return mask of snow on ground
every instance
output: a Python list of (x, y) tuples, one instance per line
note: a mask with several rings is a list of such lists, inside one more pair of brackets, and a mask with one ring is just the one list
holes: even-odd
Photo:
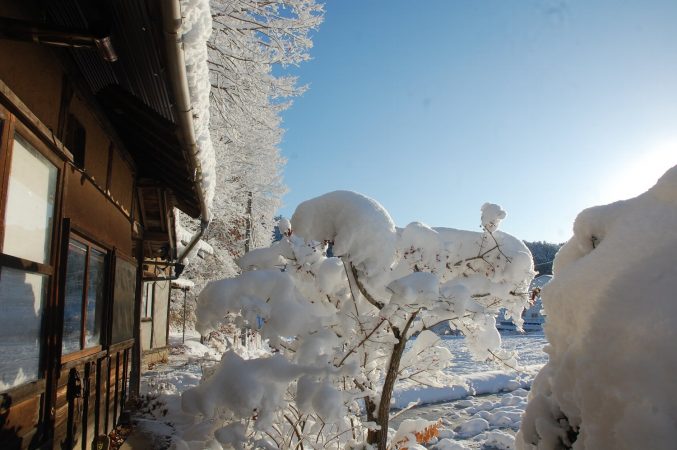
[[(547, 356), (542, 350), (545, 340), (542, 334), (529, 335), (503, 335), (503, 344), (506, 349), (516, 352), (521, 371), (517, 372), (507, 367), (498, 367), (493, 363), (475, 362), (461, 337), (444, 337), (440, 343), (454, 354), (454, 365), (447, 371), (457, 380), (453, 385), (440, 388), (415, 388), (405, 383), (396, 386), (394, 394), (393, 414), (398, 414), (390, 424), (395, 428), (405, 419), (440, 420), (439, 440), (434, 439), (427, 447), (441, 450), (453, 450), (474, 448), (495, 449), (514, 449), (514, 433), (519, 429), (521, 415), (525, 409), (527, 391), (536, 372), (547, 360)], [(193, 418), (181, 411), (180, 393), (199, 384), (203, 372), (220, 360), (221, 353), (199, 342), (199, 334), (192, 330), (187, 330), (185, 344), (181, 343), (181, 333), (170, 333), (171, 354), (169, 364), (156, 366), (142, 374), (142, 392), (146, 397), (146, 405), (136, 419), (139, 429), (154, 435), (157, 448), (167, 448), (174, 434), (186, 439), (190, 437)], [(398, 413), (397, 409), (406, 407), (412, 401), (420, 405)], [(251, 352), (241, 348), (240, 353), (246, 358)], [(200, 435), (204, 430), (192, 430)]]
[(439, 440), (427, 446), (438, 450), (456, 450), (477, 448), (506, 450), (514, 448), (514, 436), (519, 428), (522, 414), (526, 406), (528, 390), (537, 372), (547, 361), (547, 356), (542, 350), (546, 342), (542, 333), (525, 335), (502, 335), (503, 347), (517, 353), (520, 372), (506, 367), (501, 368), (492, 363), (474, 362), (461, 337), (443, 337), (441, 344), (449, 348), (454, 356), (454, 364), (448, 371), (458, 379), (458, 383), (442, 388), (424, 387), (412, 388), (405, 385), (396, 386), (394, 395), (396, 408), (402, 408), (412, 401), (419, 401), (422, 406), (406, 410), (394, 418), (389, 426), (396, 428), (402, 420), (414, 418), (429, 420), (440, 420)]
[(169, 341), (171, 348), (168, 364), (156, 365), (142, 374), (141, 385), (141, 394), (146, 403), (135, 418), (138, 429), (153, 436), (155, 448), (167, 448), (172, 436), (177, 434), (182, 424), (190, 423), (190, 418), (185, 416), (181, 409), (181, 393), (187, 389), (198, 385), (201, 379), (204, 368), (220, 360), (220, 354), (212, 348), (201, 344), (199, 334), (193, 330), (186, 329), (186, 343), (181, 342), (182, 338), (181, 333), (170, 332)]
[(547, 355), (541, 350), (546, 343), (542, 334), (518, 335), (502, 335), (503, 348), (512, 352), (517, 352), (517, 359), (520, 371), (513, 370), (509, 367), (502, 367), (490, 362), (478, 362), (473, 359), (464, 342), (464, 338), (457, 336), (444, 337), (439, 344), (448, 348), (454, 356), (453, 365), (445, 372), (455, 378), (453, 385), (442, 387), (424, 387), (402, 383), (397, 386), (393, 395), (395, 408), (404, 408), (412, 402), (417, 402), (421, 404), (445, 402), (461, 399), (471, 395), (482, 395), (531, 387), (531, 382), (538, 371), (547, 360)]

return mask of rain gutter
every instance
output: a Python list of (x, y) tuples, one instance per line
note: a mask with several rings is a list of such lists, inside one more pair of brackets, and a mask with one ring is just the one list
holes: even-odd
[(183, 48), (183, 44), (180, 31), (182, 20), (181, 8), (179, 0), (169, 0), (160, 2), (162, 14), (162, 21), (165, 47), (168, 65), (167, 69), (174, 98), (174, 112), (183, 137), (184, 148), (187, 148), (188, 159), (195, 170), (193, 180), (200, 204), (201, 222), (199, 231), (194, 235), (178, 259), (178, 263), (183, 263), (184, 259), (197, 244), (209, 226), (211, 215), (201, 184), (202, 176), (201, 164), (197, 156), (199, 152), (194, 131), (192, 111)]

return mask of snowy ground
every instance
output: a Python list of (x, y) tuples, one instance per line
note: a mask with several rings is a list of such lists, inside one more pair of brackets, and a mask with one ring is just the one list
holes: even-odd
[[(393, 427), (405, 419), (422, 418), (428, 420), (440, 420), (440, 440), (427, 446), (441, 450), (457, 450), (470, 448), (491, 449), (512, 449), (515, 433), (519, 427), (521, 416), (525, 408), (527, 391), (536, 372), (547, 360), (547, 356), (542, 350), (546, 340), (542, 334), (503, 336), (504, 347), (517, 352), (521, 371), (488, 363), (474, 362), (460, 337), (444, 337), (441, 341), (442, 345), (447, 346), (455, 357), (454, 364), (448, 372), (458, 378), (453, 385), (440, 388), (408, 386), (404, 384), (396, 386), (393, 405), (394, 413), (416, 401), (416, 406), (402, 412), (393, 419)], [(185, 432), (192, 420), (180, 411), (180, 393), (198, 384), (201, 377), (203, 368), (220, 359), (220, 353), (199, 343), (199, 336), (189, 333), (186, 337), (186, 343), (181, 345), (181, 334), (171, 334), (170, 339), (173, 349), (169, 364), (154, 367), (144, 373), (142, 381), (142, 393), (148, 395), (149, 400), (143, 414), (138, 420), (139, 428), (156, 436), (156, 448), (166, 448), (173, 434)]]
[(519, 428), (521, 416), (526, 406), (527, 391), (535, 375), (547, 360), (547, 355), (541, 350), (546, 343), (543, 334), (503, 335), (503, 347), (517, 352), (521, 371), (516, 371), (490, 363), (473, 362), (462, 337), (443, 338), (442, 342), (455, 356), (455, 365), (447, 370), (460, 378), (459, 383), (445, 388), (427, 388), (407, 389), (401, 385), (396, 388), (394, 407), (404, 408), (409, 402), (420, 400), (421, 405), (405, 411), (393, 419), (391, 427), (396, 428), (403, 419), (441, 420), (439, 442), (432, 442), (428, 447), (443, 450), (459, 450), (468, 448), (508, 450), (514, 448), (514, 435)]

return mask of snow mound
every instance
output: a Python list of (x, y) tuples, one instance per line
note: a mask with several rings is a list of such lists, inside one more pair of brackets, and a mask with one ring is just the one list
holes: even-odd
[(489, 428), (489, 422), (482, 418), (477, 417), (469, 420), (465, 422), (460, 425), (454, 430), (460, 438), (467, 438), (475, 436), (481, 433)]
[(514, 436), (499, 430), (495, 430), (486, 433), (486, 439), (484, 443), (485, 446), (490, 446), (495, 448), (498, 450), (515, 450), (515, 440)]
[(573, 446), (577, 449), (674, 449), (677, 430), (677, 390), (674, 383), (677, 361), (674, 345), (677, 340), (677, 296), (677, 166), (671, 169), (647, 192), (635, 198), (585, 210), (575, 220), (573, 238), (558, 252), (554, 264), (554, 279), (543, 289), (542, 300), (548, 319), (544, 330), (549, 342), (549, 361), (534, 381), (529, 403), (517, 440), (517, 449), (553, 449)]
[(434, 449), (439, 450), (468, 450), (468, 447), (460, 443), (447, 438), (446, 438), (439, 441), (434, 447)]

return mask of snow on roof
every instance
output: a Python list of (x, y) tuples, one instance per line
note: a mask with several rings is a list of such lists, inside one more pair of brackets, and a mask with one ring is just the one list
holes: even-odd
[(214, 195), (216, 178), (215, 164), (215, 155), (209, 131), (210, 115), (209, 104), (211, 86), (209, 76), (207, 43), (212, 31), (212, 24), (211, 13), (208, 0), (180, 0), (183, 17), (180, 32), (183, 46), (193, 119), (193, 124), (198, 152), (196, 156), (199, 166), (198, 171), (201, 175), (200, 184), (207, 206), (211, 207)]

